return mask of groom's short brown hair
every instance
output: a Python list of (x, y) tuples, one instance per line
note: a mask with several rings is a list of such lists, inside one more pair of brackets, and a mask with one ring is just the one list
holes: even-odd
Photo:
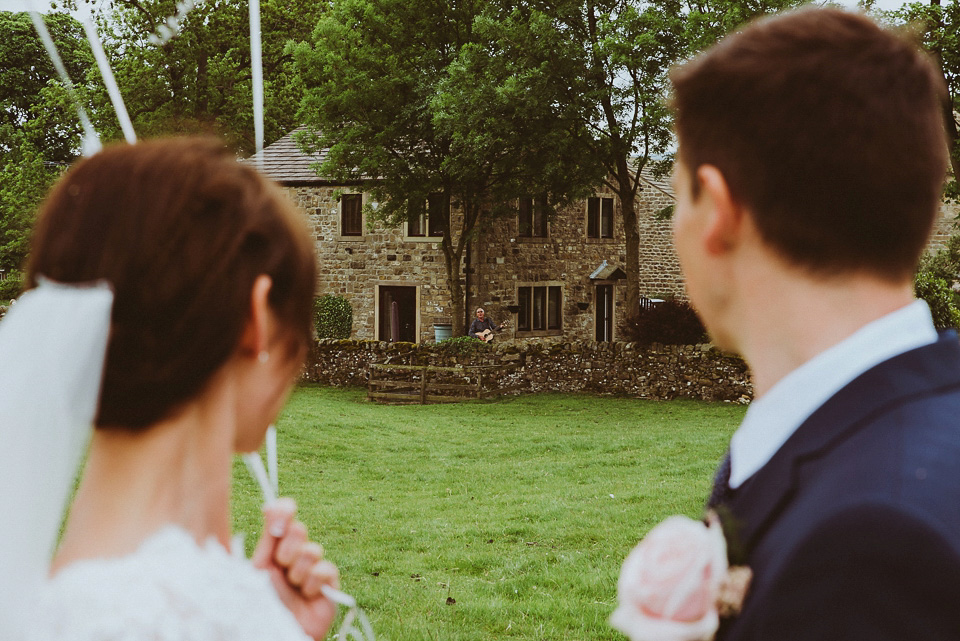
[(864, 271), (895, 281), (912, 277), (938, 208), (946, 169), (946, 149), (942, 110), (945, 88), (942, 78), (925, 54), (907, 40), (880, 28), (865, 16), (834, 10), (806, 9), (755, 22), (672, 73), (680, 159), (692, 171), (702, 164), (713, 164), (724, 174), (734, 198), (750, 210), (764, 240), (789, 261), (819, 275)]

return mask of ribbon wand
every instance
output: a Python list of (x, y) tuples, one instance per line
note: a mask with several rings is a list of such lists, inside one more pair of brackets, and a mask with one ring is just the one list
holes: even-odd
[[(363, 611), (359, 609), (355, 598), (328, 585), (323, 585), (320, 592), (331, 601), (348, 609), (337, 635), (334, 638), (344, 641), (355, 639), (359, 641), (375, 641), (375, 637), (371, 624)], [(277, 500), (277, 462), (276, 431), (272, 424), (268, 430), (266, 442), (267, 448), (268, 467), (265, 466), (258, 452), (244, 453), (242, 457), (251, 476), (257, 481), (263, 496), (265, 504), (271, 504)], [(355, 620), (361, 625), (359, 629), (354, 624)], [(267, 470), (272, 470), (272, 476)]]

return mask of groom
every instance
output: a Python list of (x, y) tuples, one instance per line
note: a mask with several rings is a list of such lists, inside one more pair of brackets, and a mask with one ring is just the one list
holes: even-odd
[(679, 147), (674, 179), (677, 201), (673, 231), (689, 294), (718, 346), (741, 354), (752, 368), (756, 398), (731, 442), (729, 464), (722, 465), (713, 502), (739, 530), (736, 539), (755, 575), (741, 615), (725, 622), (718, 637), (725, 640), (909, 640), (960, 639), (960, 347), (956, 333), (936, 333), (926, 303), (914, 300), (912, 278), (938, 208), (945, 173), (946, 149), (942, 118), (943, 82), (931, 63), (911, 45), (859, 15), (830, 10), (803, 10), (753, 24), (673, 73)]

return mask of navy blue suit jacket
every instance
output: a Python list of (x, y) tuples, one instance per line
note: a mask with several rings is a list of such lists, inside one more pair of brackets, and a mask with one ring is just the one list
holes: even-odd
[(923, 640), (960, 639), (960, 345), (954, 332), (945, 332), (935, 344), (913, 350), (878, 365), (851, 382), (808, 418), (765, 466), (729, 496), (726, 505), (731, 521), (741, 529), (737, 538), (755, 575), (741, 615), (723, 622), (717, 640)]

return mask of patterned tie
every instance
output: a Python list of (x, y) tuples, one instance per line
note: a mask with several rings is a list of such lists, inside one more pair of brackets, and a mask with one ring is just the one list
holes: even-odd
[(731, 490), (729, 483), (731, 468), (730, 450), (727, 450), (717, 469), (711, 493), (706, 505), (707, 509), (713, 509), (730, 498)]

